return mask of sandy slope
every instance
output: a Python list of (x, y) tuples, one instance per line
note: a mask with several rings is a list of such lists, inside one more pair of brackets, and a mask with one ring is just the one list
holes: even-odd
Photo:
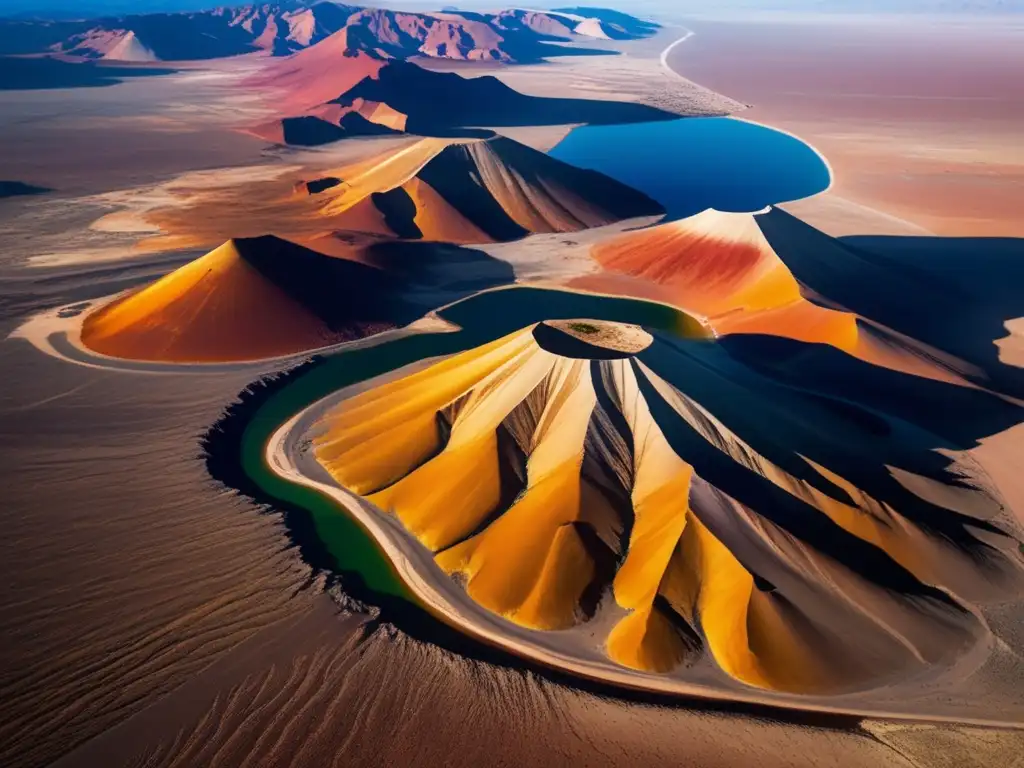
[[(322, 347), (389, 328), (385, 280), (374, 270), (355, 263), (332, 259), (269, 236), (253, 240), (231, 241), (138, 291), (132, 292), (89, 314), (82, 324), (81, 341), (89, 349), (111, 357), (172, 362), (211, 362), (271, 358)], [(341, 313), (326, 307), (315, 292), (318, 282), (320, 291), (335, 288), (335, 298), (351, 292)], [(368, 306), (368, 300), (380, 303), (375, 311)]]
[(570, 281), (577, 287), (623, 295), (634, 295), (666, 301), (706, 317), (719, 335), (762, 333), (812, 343), (827, 344), (864, 361), (940, 381), (965, 384), (965, 374), (973, 373), (973, 367), (873, 325), (865, 325), (855, 312), (845, 311), (828, 293), (800, 283), (790, 267), (811, 260), (855, 261), (861, 258), (841, 244), (778, 210), (753, 214), (724, 213), (710, 210), (683, 220), (633, 232), (595, 245), (591, 255), (606, 271)]
[[(594, 625), (582, 635), (547, 642), (515, 633), (511, 643), (556, 644), (558, 656), (593, 660), (593, 653), (642, 672), (679, 672), (684, 679), (708, 680), (705, 653), (721, 673), (757, 688), (803, 694), (834, 693), (913, 681), (928, 668), (940, 676), (967, 652), (988, 635), (973, 613), (927, 584), (984, 600), (1020, 589), (1023, 562), (1011, 536), (967, 533), (978, 525), (1001, 524), (997, 505), (979, 489), (944, 511), (891, 478), (883, 465), (868, 471), (861, 449), (868, 434), (795, 390), (784, 417), (765, 391), (760, 415), (739, 416), (745, 400), (765, 385), (740, 369), (731, 371), (720, 354), (658, 339), (649, 347), (619, 352), (542, 324), (343, 401), (308, 428), (318, 461), (337, 483), (397, 519), (434, 557), (438, 569), (460, 577), (474, 603), (528, 630), (552, 630)], [(946, 484), (928, 468), (927, 440), (908, 436), (889, 438), (883, 452), (899, 451), (904, 466)], [(410, 559), (418, 577), (437, 584), (437, 576)], [(985, 565), (975, 559), (986, 546), (996, 547)], [(732, 384), (701, 382), (711, 375), (732, 377)], [(894, 400), (886, 406), (895, 419), (906, 405)], [(640, 677), (634, 685), (672, 686)], [(765, 420), (772, 411), (781, 418), (773, 430)], [(797, 428), (802, 409), (814, 419)], [(797, 434), (809, 428), (816, 436), (808, 442)]]
[(272, 63), (248, 82), (255, 87), (272, 87), (275, 93), (274, 103), (281, 111), (299, 110), (328, 101), (345, 92), (365, 77), (374, 77), (386, 63), (384, 57), (362, 50), (352, 51), (349, 42), (349, 29), (342, 29), (318, 44), (285, 59)]
[(511, 140), (497, 137), (486, 140), (425, 139), (390, 153), (327, 174), (343, 181), (319, 194), (320, 215), (330, 220), (336, 229), (364, 230), (368, 212), (375, 209), (383, 218), (379, 223), (385, 233), (431, 240), (472, 243), (512, 240), (534, 233), (571, 232), (661, 212), (658, 205), (641, 194), (600, 174), (579, 170)]

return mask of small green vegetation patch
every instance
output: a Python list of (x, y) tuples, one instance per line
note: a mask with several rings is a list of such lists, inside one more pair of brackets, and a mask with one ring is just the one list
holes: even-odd
[(569, 328), (576, 332), (584, 334), (594, 334), (599, 333), (600, 329), (596, 326), (588, 323), (575, 322), (569, 324)]

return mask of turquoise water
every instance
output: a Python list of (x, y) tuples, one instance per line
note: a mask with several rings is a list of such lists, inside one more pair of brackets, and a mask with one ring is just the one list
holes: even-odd
[(687, 118), (671, 121), (576, 128), (549, 153), (554, 157), (580, 167), (598, 171), (647, 194), (665, 207), (671, 218), (682, 218), (709, 208), (733, 212), (756, 211), (773, 204), (801, 199), (825, 190), (830, 182), (829, 169), (815, 151), (798, 139), (772, 129), (729, 118)]

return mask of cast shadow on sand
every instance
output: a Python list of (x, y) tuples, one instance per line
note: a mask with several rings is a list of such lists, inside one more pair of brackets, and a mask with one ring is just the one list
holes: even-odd
[(131, 78), (171, 74), (177, 70), (165, 67), (110, 66), (89, 62), (72, 63), (51, 58), (0, 56), (0, 91), (100, 87), (115, 85)]
[(941, 352), (958, 358), (977, 369), (963, 374), (976, 384), (1018, 398), (1024, 398), (1024, 370), (1001, 363), (995, 341), (1007, 337), (1006, 322), (1024, 315), (1024, 240), (1008, 238), (957, 238), (889, 236), (854, 236), (835, 240), (779, 209), (759, 217), (764, 231), (777, 252), (786, 253), (786, 264), (799, 282), (824, 299), (827, 305), (840, 307)]
[[(360, 256), (360, 262), (327, 256), (299, 245), (271, 236), (235, 241), (244, 259), (267, 279), (332, 328), (343, 328), (352, 322), (381, 323), (401, 326), (420, 318), (427, 311), (441, 304), (460, 300), (483, 290), (512, 283), (515, 278), (511, 267), (481, 251), (461, 246), (429, 242), (386, 241), (369, 245)], [(402, 216), (401, 211), (388, 211), (393, 216)]]
[(1024, 398), (1024, 370), (1001, 363), (995, 341), (1007, 336), (1006, 321), (1024, 317), (1024, 238), (855, 236), (840, 239), (863, 255), (865, 260), (891, 276), (885, 283), (871, 282), (872, 290), (866, 290), (870, 276), (855, 285), (846, 285), (850, 302), (858, 292), (862, 303), (874, 302), (880, 289), (893, 299), (901, 298), (894, 311), (890, 301), (888, 316), (877, 318), (896, 330), (970, 362), (982, 370), (992, 384), (1013, 397)]
[(442, 73), (425, 70), (412, 64), (394, 63), (382, 69), (377, 79), (366, 78), (331, 103), (348, 106), (358, 99), (384, 103), (408, 117), (407, 132), (425, 134), (457, 127), (504, 127), (575, 124), (607, 124), (677, 119), (678, 115), (648, 105), (590, 99), (542, 97), (522, 94), (492, 76), (467, 78), (455, 73)]
[(0, 180), (0, 199), (12, 197), (42, 195), (53, 191), (52, 189), (34, 185), (19, 181), (7, 180)]

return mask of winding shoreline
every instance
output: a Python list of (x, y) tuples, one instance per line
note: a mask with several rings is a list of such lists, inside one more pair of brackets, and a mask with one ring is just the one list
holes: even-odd
[[(820, 160), (827, 170), (829, 179), (828, 185), (820, 191), (804, 199), (811, 199), (828, 192), (835, 186), (836, 180), (835, 169), (821, 150), (803, 138), (785, 129), (735, 115), (728, 115), (729, 119), (735, 120), (779, 133), (795, 140), (809, 148)], [(673, 51), (696, 35), (694, 31), (686, 29), (686, 34), (669, 44), (662, 52), (660, 56), (661, 67), (670, 75), (688, 82), (692, 82), (681, 73), (672, 68), (669, 58)], [(699, 87), (706, 88), (698, 83)]]
[(305, 423), (315, 411), (322, 408), (329, 397), (314, 402), (276, 428), (264, 448), (263, 459), (270, 472), (282, 480), (311, 490), (326, 497), (342, 508), (338, 512), (349, 515), (370, 536), (386, 557), (401, 581), (426, 611), (445, 624), (479, 642), (501, 649), (527, 661), (586, 680), (637, 692), (704, 700), (718, 704), (733, 704), (831, 716), (848, 716), (906, 723), (960, 725), (983, 728), (1024, 731), (1024, 723), (942, 715), (926, 715), (832, 705), (819, 701), (804, 701), (786, 694), (762, 695), (758, 691), (739, 688), (728, 690), (618, 667), (609, 661), (602, 663), (567, 656), (550, 647), (533, 642), (521, 631), (502, 632), (498, 626), (505, 620), (498, 616), (479, 616), (460, 609), (449, 593), (462, 589), (453, 582), (448, 583), (442, 572), (432, 573), (423, 559), (410, 552), (412, 540), (403, 543), (396, 539), (406, 535), (397, 520), (391, 523), (397, 536), (393, 537), (386, 520), (359, 497), (338, 486), (314, 479), (304, 474), (290, 452), (291, 447), (302, 442)]

